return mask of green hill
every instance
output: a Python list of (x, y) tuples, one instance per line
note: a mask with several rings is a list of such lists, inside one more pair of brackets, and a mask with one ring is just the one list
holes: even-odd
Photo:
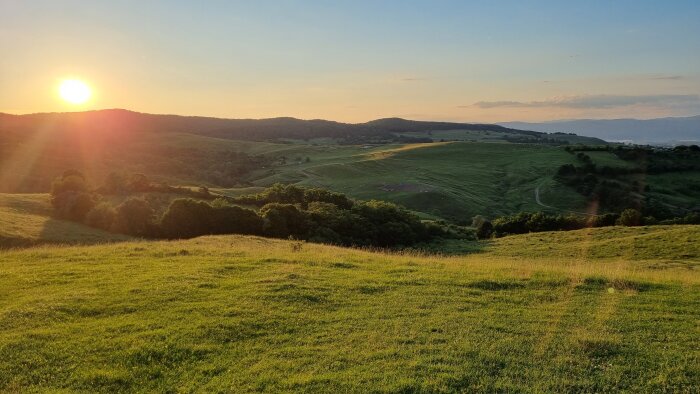
[[(562, 165), (581, 165), (575, 155), (566, 153), (560, 145), (564, 143), (600, 145), (603, 141), (566, 134), (549, 135), (488, 125), (409, 121), (401, 119), (383, 119), (358, 125), (284, 118), (261, 120), (238, 120), (141, 114), (119, 110), (66, 114), (0, 115), (0, 192), (47, 192), (53, 180), (68, 168), (79, 169), (96, 187), (112, 172), (145, 174), (154, 181), (175, 185), (196, 186), (203, 185), (226, 195), (240, 195), (277, 182), (319, 186), (342, 192), (354, 198), (387, 200), (404, 205), (425, 218), (440, 218), (465, 224), (476, 214), (494, 217), (523, 211), (576, 212), (599, 212), (594, 195), (585, 196), (555, 180), (554, 176)], [(615, 178), (600, 175), (599, 184), (609, 181), (608, 191), (617, 188), (628, 198), (608, 198), (624, 205), (629, 201), (643, 202), (651, 198), (657, 206), (681, 216), (697, 208), (700, 197), (697, 191), (698, 171), (647, 172), (639, 172)], [(622, 160), (610, 151), (588, 151), (579, 146), (599, 168), (632, 169), (646, 163)], [(608, 208), (617, 211), (628, 206)]]
[(311, 163), (292, 163), (286, 166), (275, 168), (273, 174), (254, 180), (255, 184), (265, 186), (278, 182), (294, 182), (336, 190), (357, 198), (386, 200), (398, 203), (429, 217), (439, 217), (466, 222), (478, 214), (497, 216), (525, 210), (535, 211), (549, 208), (538, 205), (535, 196), (535, 189), (541, 188), (541, 200), (560, 209), (585, 210), (585, 198), (551, 180), (559, 165), (571, 163), (574, 159), (562, 149), (545, 145), (529, 144), (452, 142), (448, 143), (415, 144), (385, 147), (368, 148), (363, 152), (325, 157), (311, 156)]
[(206, 237), (174, 242), (128, 242), (94, 246), (42, 247), (0, 252), (0, 391), (163, 392), (183, 391), (344, 392), (443, 392), (466, 391), (507, 392), (590, 392), (613, 391), (692, 392), (700, 380), (700, 344), (697, 330), (700, 277), (697, 272), (700, 226), (599, 229), (505, 237), (468, 256), (442, 257), (408, 253), (390, 254), (241, 236)]
[[(177, 184), (192, 185), (204, 184), (213, 187), (246, 186), (252, 179), (251, 172), (260, 173), (282, 163), (323, 153), (323, 149), (353, 151), (365, 144), (381, 144), (430, 140), (419, 136), (405, 137), (402, 133), (422, 133), (434, 130), (462, 130), (466, 132), (492, 132), (504, 136), (525, 136), (533, 143), (545, 138), (546, 134), (510, 129), (494, 125), (410, 121), (401, 119), (388, 119), (360, 124), (349, 124), (320, 120), (302, 120), (290, 118), (260, 119), (226, 119), (145, 114), (122, 110), (103, 110), (86, 112), (19, 115), (0, 114), (0, 192), (47, 192), (53, 179), (67, 168), (75, 168), (87, 174), (90, 179), (100, 180), (113, 171), (144, 173), (156, 180)], [(589, 139), (589, 144), (604, 143), (599, 140)]]
[(106, 232), (77, 223), (58, 219), (52, 217), (52, 208), (47, 194), (0, 194), (0, 248), (27, 246), (48, 243), (87, 244), (130, 240), (128, 236)]

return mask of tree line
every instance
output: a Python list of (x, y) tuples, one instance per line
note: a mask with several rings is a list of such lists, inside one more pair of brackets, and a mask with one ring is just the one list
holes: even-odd
[[(343, 194), (321, 189), (277, 184), (258, 194), (233, 198), (217, 198), (209, 201), (192, 198), (176, 198), (161, 215), (157, 215), (155, 207), (144, 198), (130, 197), (116, 205), (101, 194), (116, 191), (153, 191), (140, 177), (138, 182), (126, 182), (110, 177), (102, 187), (91, 190), (83, 174), (72, 169), (66, 172), (52, 184), (51, 202), (58, 217), (82, 223), (108, 231), (140, 237), (175, 239), (217, 234), (246, 234), (282, 238), (289, 238), (349, 246), (369, 246), (386, 247), (409, 246), (448, 234), (439, 226), (424, 222), (403, 207), (388, 202), (351, 200)], [(255, 207), (250, 209), (240, 205)]]
[(549, 214), (542, 212), (529, 213), (523, 212), (513, 215), (498, 217), (491, 221), (480, 215), (473, 218), (472, 225), (476, 232), (476, 236), (480, 239), (535, 232), (558, 231), (567, 231), (593, 227), (654, 225), (661, 224), (667, 225), (674, 224), (700, 224), (700, 213), (696, 212), (690, 213), (685, 216), (661, 221), (651, 216), (645, 216), (638, 210), (630, 208), (618, 213), (611, 213), (595, 216), (587, 216), (572, 214), (563, 215), (559, 214)]
[[(628, 208), (640, 210), (643, 216), (652, 216), (660, 220), (672, 220), (688, 213), (683, 209), (676, 209), (659, 201), (650, 194), (652, 187), (644, 182), (643, 175), (673, 172), (700, 171), (700, 147), (695, 145), (663, 148), (637, 146), (630, 147), (618, 146), (598, 146), (566, 147), (565, 151), (575, 155), (580, 165), (566, 164), (559, 167), (555, 177), (558, 181), (571, 187), (590, 201), (595, 201), (601, 209), (609, 211), (621, 211)], [(634, 166), (628, 167), (597, 166), (585, 151), (605, 151), (613, 153), (622, 160), (634, 163)], [(697, 191), (688, 190), (689, 195)]]

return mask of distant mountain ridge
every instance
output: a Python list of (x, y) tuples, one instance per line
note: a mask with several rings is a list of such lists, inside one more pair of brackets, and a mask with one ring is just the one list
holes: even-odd
[(599, 138), (609, 141), (631, 141), (637, 143), (648, 143), (695, 142), (700, 141), (700, 115), (690, 117), (672, 117), (643, 120), (635, 119), (621, 119), (599, 120), (588, 119), (555, 121), (539, 123), (517, 122), (504, 122), (499, 124), (506, 127), (551, 133), (556, 132), (571, 132), (581, 135)]
[(180, 132), (211, 136), (221, 138), (247, 140), (261, 140), (281, 138), (297, 138), (302, 139), (323, 137), (342, 138), (352, 136), (384, 136), (400, 133), (446, 130), (470, 130), (493, 131), (517, 135), (546, 136), (539, 132), (514, 129), (494, 124), (483, 124), (417, 121), (398, 118), (386, 118), (363, 123), (352, 124), (319, 119), (305, 120), (288, 117), (261, 119), (231, 119), (191, 116), (146, 114), (120, 109), (110, 109), (83, 112), (43, 113), (23, 115), (0, 114), (0, 132), (31, 132), (41, 128), (48, 128), (54, 131), (104, 133), (104, 134), (146, 132)]

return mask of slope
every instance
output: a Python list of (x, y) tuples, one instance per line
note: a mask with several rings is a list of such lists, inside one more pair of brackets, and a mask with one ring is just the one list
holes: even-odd
[[(291, 242), (239, 236), (207, 237), (178, 242), (136, 242), (86, 247), (43, 247), (0, 253), (0, 384), (1, 391), (153, 391), (318, 392), (515, 391), (519, 392), (690, 391), (699, 383), (700, 356), (697, 329), (700, 280), (695, 267), (675, 264), (689, 260), (667, 251), (698, 255), (699, 227), (674, 227), (671, 236), (663, 237), (663, 228), (646, 243), (650, 252), (641, 260), (613, 256), (544, 257), (528, 248), (532, 239), (515, 237), (505, 256), (498, 252), (502, 247), (467, 257), (443, 257), (377, 253), (308, 244), (293, 248)], [(643, 229), (630, 229), (628, 233), (579, 233), (615, 244), (617, 239), (648, 236)], [(684, 244), (673, 241), (679, 236), (695, 241)], [(548, 246), (560, 248), (559, 239), (552, 239)]]

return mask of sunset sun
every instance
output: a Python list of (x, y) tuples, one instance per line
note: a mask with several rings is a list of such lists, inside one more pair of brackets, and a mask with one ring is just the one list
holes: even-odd
[(74, 79), (71, 79), (62, 81), (59, 87), (59, 93), (61, 98), (66, 101), (73, 104), (81, 104), (86, 102), (90, 98), (91, 94), (91, 90), (89, 86), (82, 81)]

